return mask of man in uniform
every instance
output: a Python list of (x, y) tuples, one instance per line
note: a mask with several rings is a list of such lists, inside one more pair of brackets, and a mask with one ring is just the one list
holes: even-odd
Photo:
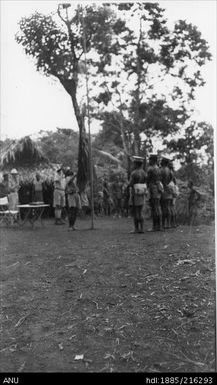
[(162, 189), (160, 170), (158, 164), (158, 156), (153, 154), (149, 156), (149, 165), (147, 175), (147, 185), (149, 192), (150, 198), (150, 202), (152, 218), (152, 231), (158, 231), (162, 230), (162, 214), (160, 202), (161, 196), (163, 192), (163, 187)]
[[(131, 187), (132, 210), (134, 222), (134, 229), (133, 233), (144, 233), (144, 222), (143, 213), (142, 213), (145, 200), (146, 188), (145, 181), (146, 183), (146, 175), (144, 169), (143, 171), (144, 158), (136, 156), (134, 156), (133, 159), (134, 165), (134, 169), (131, 174), (130, 178), (129, 187)], [(140, 186), (140, 193), (139, 190), (139, 184)]]

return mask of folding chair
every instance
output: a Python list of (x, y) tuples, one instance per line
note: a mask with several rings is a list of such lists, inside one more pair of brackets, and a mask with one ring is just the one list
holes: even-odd
[(10, 225), (15, 224), (13, 223), (18, 222), (19, 216), (19, 211), (17, 210), (10, 210), (9, 208), (9, 204), (7, 196), (2, 198), (0, 198), (0, 223), (6, 224), (7, 226)]

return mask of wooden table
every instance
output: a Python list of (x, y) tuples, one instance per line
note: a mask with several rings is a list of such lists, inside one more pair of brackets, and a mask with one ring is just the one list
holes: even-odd
[(24, 217), (25, 218), (21, 219), (21, 214), (19, 217), (19, 225), (24, 227), (25, 223), (30, 222), (33, 228), (36, 221), (40, 221), (41, 225), (45, 225), (43, 223), (42, 216), (46, 207), (50, 207), (49, 206), (48, 204), (22, 204), (24, 205), (19, 205), (17, 206), (20, 212), (21, 212), (22, 209), (24, 212)]

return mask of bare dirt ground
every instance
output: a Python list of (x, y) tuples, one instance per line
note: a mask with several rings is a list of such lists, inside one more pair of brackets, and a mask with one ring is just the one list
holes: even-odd
[[(200, 226), (191, 228), (184, 226), (163, 232), (139, 234), (128, 234), (132, 227), (132, 219), (116, 219), (100, 218), (95, 221), (96, 230), (90, 230), (90, 219), (78, 220), (79, 231), (67, 232), (67, 226), (54, 226), (52, 219), (47, 221), (44, 228), (37, 225), (34, 231), (26, 225), (23, 229), (15, 228), (0, 228), (1, 246), (1, 322), (0, 371), (5, 372), (204, 372), (215, 371), (215, 277), (214, 226)], [(146, 228), (150, 227), (150, 222), (146, 221)]]

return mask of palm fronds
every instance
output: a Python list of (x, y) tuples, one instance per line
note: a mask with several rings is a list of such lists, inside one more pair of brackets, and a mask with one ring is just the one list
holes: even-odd
[(108, 152), (96, 149), (97, 148), (94, 148), (94, 152), (98, 155), (105, 159), (106, 159), (112, 162), (113, 163), (120, 165), (121, 163), (120, 159), (119, 159), (115, 157), (111, 154)]
[(9, 167), (22, 165), (26, 164), (27, 165), (33, 165), (39, 163), (49, 163), (49, 160), (45, 157), (43, 153), (37, 144), (28, 136), (27, 136), (19, 140), (7, 140), (3, 142), (0, 146), (0, 165), (3, 169), (3, 167)]

